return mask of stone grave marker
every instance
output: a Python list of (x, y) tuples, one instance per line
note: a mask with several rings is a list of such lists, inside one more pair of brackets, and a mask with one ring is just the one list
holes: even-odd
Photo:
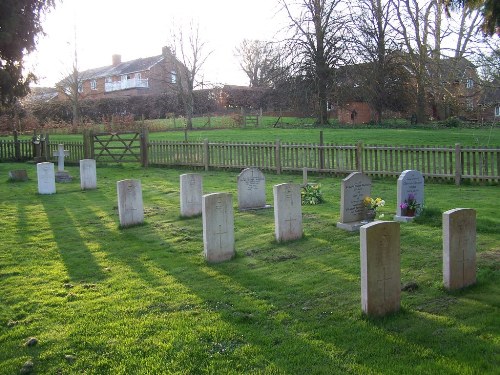
[(23, 181), (28, 181), (28, 178), (27, 171), (23, 169), (21, 170), (15, 170), (9, 171), (8, 176), (9, 174), (9, 180), (19, 182), (17, 181), (25, 182)]
[(82, 190), (89, 190), (96, 189), (97, 187), (96, 165), (96, 161), (93, 159), (84, 159), (80, 161), (80, 181)]
[(69, 182), (73, 179), (72, 178), (67, 171), (64, 170), (64, 157), (69, 156), (69, 152), (68, 150), (64, 150), (64, 145), (62, 144), (58, 144), (58, 150), (54, 151), (53, 156), (58, 158), (58, 169), (55, 175), (55, 178), (56, 182)]
[(140, 224), (144, 221), (144, 214), (141, 183), (141, 180), (125, 179), (117, 182), (118, 209), (120, 224), (120, 226), (125, 227)]
[(202, 176), (198, 174), (192, 173), (180, 175), (180, 213), (182, 217), (190, 217), (202, 214), (202, 197), (203, 193), (202, 180)]
[(395, 221), (406, 222), (414, 220), (414, 216), (418, 216), (419, 212), (418, 209), (413, 215), (401, 208), (401, 205), (411, 196), (422, 209), (424, 201), (424, 178), (421, 172), (417, 170), (406, 170), (402, 172), (397, 181), (397, 203)]
[(278, 242), (300, 239), (303, 235), (301, 196), (301, 190), (300, 185), (296, 184), (284, 183), (273, 186), (274, 206), (275, 237)]
[(266, 206), (265, 198), (265, 175), (257, 168), (246, 168), (239, 174), (237, 179), (238, 197), (238, 206), (239, 210), (258, 209), (264, 208), (270, 206)]
[(56, 194), (55, 177), (54, 164), (49, 162), (43, 162), (41, 163), (37, 163), (37, 169), (38, 191), (39, 194)]
[(457, 208), (444, 212), (442, 216), (443, 220), (443, 278), (444, 286), (450, 290), (460, 289), (476, 283), (476, 210), (468, 208)]
[(400, 224), (396, 222), (374, 222), (361, 226), (360, 231), (361, 284), (361, 303), (363, 313), (372, 316), (382, 316), (400, 310), (401, 281), (400, 258)]
[(203, 230), (204, 256), (207, 262), (213, 263), (225, 261), (234, 257), (235, 253), (234, 224), (234, 215), (232, 201), (232, 195), (229, 193), (213, 193), (202, 196), (202, 214)]
[(362, 222), (365, 218), (366, 209), (363, 203), (364, 198), (371, 195), (371, 179), (367, 176), (360, 172), (354, 172), (341, 181), (341, 197), (340, 220), (337, 224), (338, 228), (349, 231), (358, 231), (362, 224)]

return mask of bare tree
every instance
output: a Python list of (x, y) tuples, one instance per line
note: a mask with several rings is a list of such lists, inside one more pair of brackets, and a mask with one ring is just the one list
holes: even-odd
[(171, 48), (174, 55), (181, 63), (175, 65), (176, 76), (174, 80), (177, 85), (180, 100), (185, 112), (186, 118), (186, 129), (192, 130), (192, 120), (194, 108), (194, 102), (193, 89), (199, 85), (198, 76), (207, 58), (211, 55), (212, 51), (207, 51), (207, 45), (200, 35), (199, 24), (194, 25), (191, 21), (187, 34), (181, 27), (172, 33), (172, 44)]
[(244, 39), (239, 46), (235, 47), (235, 56), (239, 58), (241, 67), (249, 79), (249, 87), (267, 87), (272, 86), (275, 79), (279, 71), (280, 59), (280, 55), (272, 43), (258, 40), (250, 40)]
[(346, 47), (345, 36), (347, 32), (348, 16), (341, 11), (341, 0), (298, 0), (294, 3), (287, 0), (280, 0), (283, 9), (286, 13), (290, 22), (288, 27), (289, 35), (286, 41), (290, 59), (295, 68), (295, 72), (299, 75), (310, 77), (314, 85), (314, 90), (317, 102), (317, 124), (328, 124), (328, 110), (327, 105), (330, 94), (332, 79), (332, 70), (343, 58), (343, 53)]

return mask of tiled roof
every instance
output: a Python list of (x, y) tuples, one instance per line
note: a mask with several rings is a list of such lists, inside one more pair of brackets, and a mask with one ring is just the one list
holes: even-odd
[(123, 62), (115, 66), (112, 65), (104, 67), (91, 69), (84, 71), (80, 73), (81, 77), (85, 80), (94, 79), (112, 76), (117, 76), (139, 72), (144, 71), (149, 69), (164, 59), (164, 55), (152, 56), (154, 57), (141, 58), (127, 62)]

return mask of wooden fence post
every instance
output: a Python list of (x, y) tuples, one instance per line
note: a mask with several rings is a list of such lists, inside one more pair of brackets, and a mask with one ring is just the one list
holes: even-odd
[(324, 154), (324, 147), (323, 149), (324, 144), (323, 131), (320, 131), (320, 135), (319, 152), (319, 166), (320, 170), (323, 170), (324, 168), (324, 163), (325, 159)]
[(49, 137), (49, 133), (45, 133), (43, 139), (43, 151), (42, 149), (43, 154), (42, 157), (44, 161), (50, 161), (52, 157), (50, 150)]
[(356, 146), (356, 168), (359, 172), (363, 172), (363, 146), (362, 142), (358, 142)]
[(281, 174), (281, 148), (280, 141), (281, 140), (277, 139), (275, 145), (275, 155), (276, 171), (278, 175)]
[(141, 163), (143, 167), (148, 167), (149, 163), (148, 143), (149, 143), (148, 129), (146, 128), (142, 128), (141, 130), (140, 141), (141, 159)]
[(21, 161), (20, 142), (18, 139), (18, 134), (17, 130), (14, 130), (14, 144), (15, 160), (17, 161)]
[(203, 147), (204, 151), (204, 163), (205, 171), (208, 171), (209, 169), (209, 143), (208, 139), (204, 139)]
[(461, 146), (459, 143), (455, 144), (455, 185), (459, 186), (461, 182), (462, 169), (461, 154)]

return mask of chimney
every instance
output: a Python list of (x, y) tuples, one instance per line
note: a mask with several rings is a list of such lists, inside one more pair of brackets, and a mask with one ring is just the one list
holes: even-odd
[(170, 56), (168, 55), (172, 55), (172, 53), (170, 47), (166, 46), (162, 47), (162, 55), (165, 57)]
[(121, 62), (121, 55), (117, 54), (113, 54), (115, 55), (112, 55), (112, 65), (115, 66), (119, 65)]

